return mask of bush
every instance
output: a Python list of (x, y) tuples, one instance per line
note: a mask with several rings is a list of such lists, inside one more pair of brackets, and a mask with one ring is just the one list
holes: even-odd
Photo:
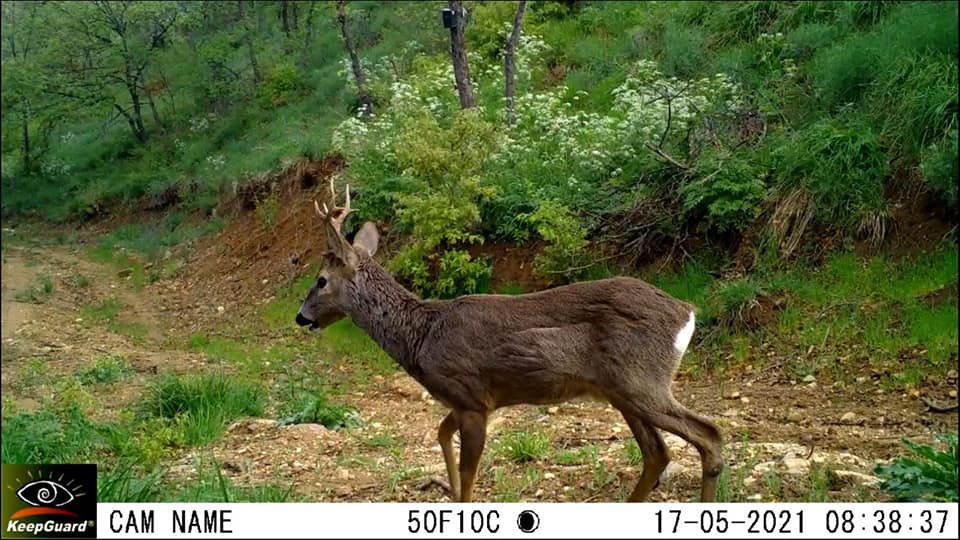
[(928, 147), (922, 154), (921, 165), (924, 181), (934, 189), (949, 206), (956, 208), (958, 200), (958, 155), (958, 130), (955, 124), (943, 140)]
[(752, 223), (759, 213), (766, 194), (765, 186), (761, 173), (744, 158), (736, 155), (724, 155), (711, 152), (707, 157), (703, 158), (697, 176), (681, 184), (679, 191), (683, 199), (683, 210), (686, 218), (703, 216), (703, 229), (719, 232), (740, 231)]
[(883, 188), (889, 172), (887, 157), (881, 148), (879, 137), (870, 126), (861, 120), (845, 117), (824, 119), (788, 137), (773, 151), (779, 185), (788, 189), (801, 188), (808, 193), (815, 221), (823, 225), (853, 230), (866, 220), (886, 214), (886, 201)]
[(946, 448), (942, 450), (934, 447), (905, 440), (903, 442), (913, 457), (899, 457), (890, 464), (877, 466), (876, 472), (882, 479), (881, 488), (889, 493), (897, 500), (943, 502), (958, 502), (958, 438), (956, 433), (939, 435), (936, 437)]
[(574, 267), (580, 264), (586, 253), (587, 242), (585, 236), (587, 231), (566, 207), (555, 201), (549, 200), (541, 203), (533, 213), (520, 216), (520, 218), (530, 223), (538, 234), (548, 243), (543, 252), (535, 259), (535, 270), (541, 276), (551, 281), (559, 277), (573, 278), (577, 276)]
[(499, 447), (500, 453), (515, 463), (521, 463), (538, 460), (544, 457), (549, 453), (550, 447), (550, 441), (545, 435), (535, 432), (531, 433), (525, 432), (513, 432), (505, 435), (500, 442)]

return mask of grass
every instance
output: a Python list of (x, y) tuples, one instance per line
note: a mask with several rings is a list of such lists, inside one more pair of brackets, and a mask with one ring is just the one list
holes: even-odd
[(597, 446), (593, 444), (589, 444), (575, 449), (560, 449), (555, 452), (553, 457), (553, 461), (561, 465), (570, 466), (591, 463), (595, 460), (598, 454), (598, 450)]
[(505, 474), (502, 468), (495, 469), (493, 473), (494, 485), (494, 498), (496, 502), (520, 502), (527, 493), (534, 488), (541, 478), (540, 470), (534, 466), (527, 466), (520, 475), (513, 475)]
[(91, 365), (74, 373), (76, 377), (83, 385), (102, 384), (111, 384), (119, 381), (132, 375), (133, 371), (130, 366), (129, 362), (122, 356), (106, 356), (98, 359)]
[(173, 375), (162, 375), (149, 387), (141, 409), (146, 415), (171, 421), (182, 431), (186, 444), (202, 444), (220, 436), (229, 422), (244, 416), (260, 416), (263, 412), (263, 390), (255, 384), (222, 374), (208, 374), (178, 377)]
[(3, 463), (75, 463), (88, 461), (103, 443), (95, 427), (84, 415), (78, 407), (71, 407), (55, 412), (46, 409), (21, 412), (3, 419), (0, 443)]
[(53, 291), (53, 284), (50, 277), (39, 272), (36, 277), (38, 285), (22, 291), (15, 293), (15, 300), (21, 302), (39, 304), (43, 302)]
[(497, 447), (498, 453), (509, 460), (515, 463), (522, 463), (540, 460), (548, 454), (550, 449), (550, 440), (546, 435), (536, 432), (524, 432), (516, 431), (505, 434), (500, 440)]

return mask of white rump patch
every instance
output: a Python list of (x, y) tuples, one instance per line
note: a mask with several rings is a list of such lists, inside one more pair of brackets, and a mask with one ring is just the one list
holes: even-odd
[(695, 314), (691, 311), (688, 321), (684, 327), (677, 333), (674, 346), (680, 356), (683, 356), (690, 342), (695, 326)]

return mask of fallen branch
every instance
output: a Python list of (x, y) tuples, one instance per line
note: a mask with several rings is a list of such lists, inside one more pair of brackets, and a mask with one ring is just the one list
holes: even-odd
[(954, 404), (949, 406), (943, 406), (936, 403), (924, 396), (920, 396), (920, 401), (927, 407), (927, 412), (942, 413), (957, 411), (958, 409), (958, 404)]

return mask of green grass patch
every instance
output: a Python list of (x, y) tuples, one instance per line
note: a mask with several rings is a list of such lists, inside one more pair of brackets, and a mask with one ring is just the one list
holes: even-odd
[(524, 432), (516, 431), (505, 434), (500, 440), (497, 446), (497, 450), (500, 455), (515, 463), (521, 463), (540, 460), (548, 454), (550, 450), (550, 439), (545, 435), (538, 432)]
[(326, 395), (309, 395), (302, 408), (297, 412), (280, 420), (280, 424), (292, 424), (313, 423), (320, 424), (330, 429), (348, 428), (357, 427), (362, 424), (362, 420), (356, 410), (352, 406), (331, 403)]
[(45, 409), (36, 411), (21, 412), (3, 419), (0, 443), (3, 463), (71, 463), (88, 462), (102, 445), (102, 440), (94, 424), (89, 421), (79, 407), (71, 406), (57, 413)]
[(947, 433), (936, 436), (940, 444), (935, 446), (904, 440), (903, 443), (909, 451), (909, 455), (899, 457), (889, 464), (877, 465), (876, 472), (882, 479), (881, 488), (899, 501), (958, 502), (958, 438), (956, 433)]
[(258, 385), (222, 374), (183, 376), (163, 375), (152, 384), (144, 397), (142, 408), (146, 415), (169, 420), (181, 429), (187, 444), (202, 444), (220, 436), (229, 422), (244, 416), (260, 416), (263, 412), (263, 390)]
[(78, 370), (75, 374), (76, 378), (84, 385), (101, 384), (108, 384), (117, 382), (132, 375), (133, 371), (130, 366), (129, 362), (122, 356), (106, 356), (98, 359), (91, 365), (85, 368)]

